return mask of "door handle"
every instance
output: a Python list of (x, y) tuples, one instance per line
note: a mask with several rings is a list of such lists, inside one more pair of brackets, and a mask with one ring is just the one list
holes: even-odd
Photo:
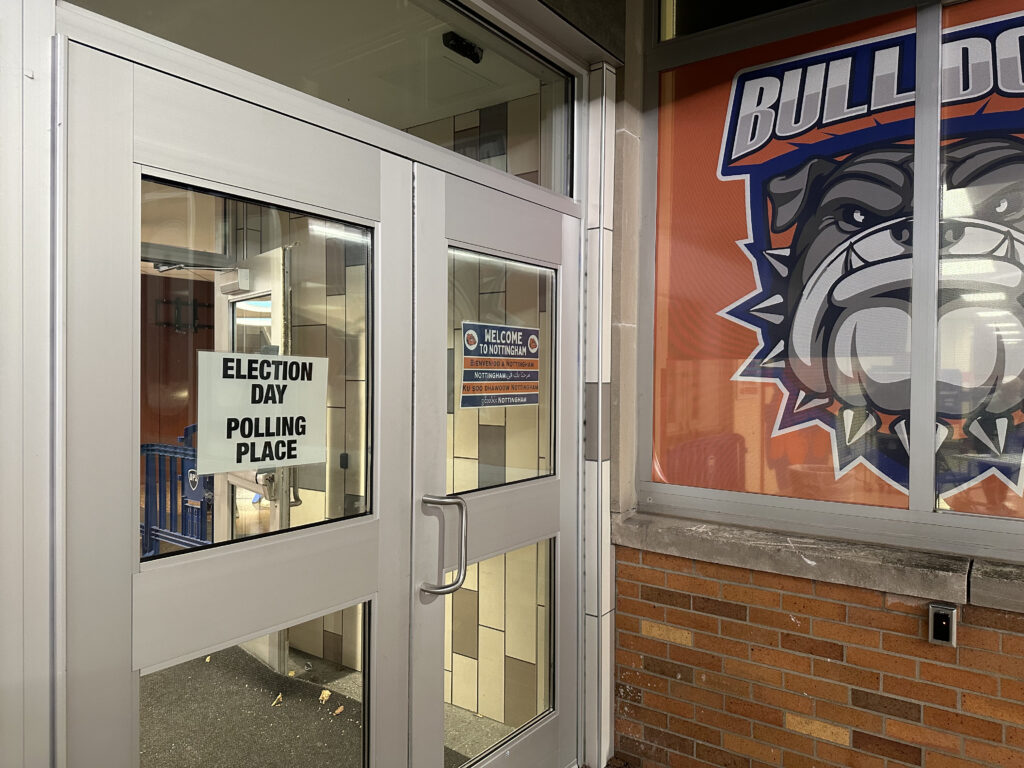
[(459, 496), (446, 496), (424, 495), (421, 502), (425, 505), (441, 507), (454, 506), (458, 508), (460, 532), (459, 537), (458, 568), (455, 581), (447, 585), (430, 584), (425, 582), (420, 585), (420, 590), (433, 595), (443, 595), (450, 594), (458, 590), (464, 583), (467, 573), (467, 552), (468, 548), (467, 513), (467, 507), (465, 501)]

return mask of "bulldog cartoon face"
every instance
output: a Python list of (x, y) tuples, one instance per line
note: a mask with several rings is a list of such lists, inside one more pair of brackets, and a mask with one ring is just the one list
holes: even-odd
[[(788, 294), (770, 298), (750, 311), (788, 328), (782, 343), (786, 368), (800, 389), (800, 403), (839, 403), (838, 425), (848, 446), (882, 427), (907, 449), (911, 367), (910, 319), (913, 254), (913, 146), (894, 144), (855, 153), (841, 160), (814, 157), (792, 173), (769, 179), (764, 193), (770, 205), (769, 229), (777, 234), (793, 230), (791, 248), (764, 253), (779, 269), (788, 272)], [(1024, 141), (1012, 137), (967, 139), (943, 148), (943, 210), (939, 233), (937, 447), (952, 435), (951, 421), (962, 420), (962, 433), (993, 455), (1002, 454), (1017, 411), (1024, 401), (1024, 146)]]

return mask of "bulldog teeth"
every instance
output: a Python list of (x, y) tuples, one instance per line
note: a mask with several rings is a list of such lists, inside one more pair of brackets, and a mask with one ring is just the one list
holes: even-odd
[(785, 350), (785, 342), (780, 340), (772, 350), (760, 363), (761, 367), (769, 367), (773, 368), (780, 367), (784, 367), (786, 363), (782, 356)]
[(762, 252), (769, 263), (780, 276), (784, 278), (789, 275), (789, 267), (786, 262), (790, 259), (790, 249), (768, 249)]
[(792, 413), (796, 413), (810, 409), (820, 405), (824, 405), (830, 403), (830, 398), (813, 398), (806, 392), (802, 390), (798, 392)]
[(839, 412), (843, 423), (845, 443), (848, 446), (858, 441), (881, 424), (876, 414), (861, 409), (845, 408)]
[(782, 313), (782, 308), (778, 306), (782, 304), (784, 300), (781, 295), (773, 295), (750, 309), (749, 312), (773, 324), (780, 324), (785, 318)]
[(968, 428), (968, 432), (980, 440), (994, 456), (1002, 455), (1009, 424), (1009, 418), (1003, 417), (983, 424), (981, 419), (974, 420)]
[[(900, 419), (893, 422), (891, 426), (892, 431), (896, 434), (908, 455), (910, 455), (908, 421), (905, 419)], [(935, 422), (934, 452), (937, 452), (952, 430), (949, 426), (941, 422)]]
[(941, 422), (937, 422), (935, 425), (935, 451), (937, 452), (952, 430), (949, 426)]

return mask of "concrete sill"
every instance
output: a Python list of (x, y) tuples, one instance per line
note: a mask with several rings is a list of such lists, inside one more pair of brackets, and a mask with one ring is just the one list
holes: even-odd
[(1008, 611), (1024, 612), (1024, 566), (896, 547), (802, 535), (793, 535), (695, 520), (650, 512), (635, 512), (627, 515), (612, 514), (612, 542), (617, 545), (699, 560), (959, 604), (971, 604)]

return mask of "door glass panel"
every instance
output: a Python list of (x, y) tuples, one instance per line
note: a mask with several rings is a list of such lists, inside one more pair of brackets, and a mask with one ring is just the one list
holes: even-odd
[(349, 768), (366, 765), (367, 746), (364, 708), (369, 638), (369, 603), (363, 603), (143, 676), (140, 682), (140, 768), (162, 768), (173, 765), (182, 768), (248, 768), (259, 765), (328, 765)]
[[(145, 179), (142, 186), (140, 423), (141, 441), (140, 543), (143, 559), (368, 512), (368, 301), (371, 272), (372, 231), (367, 228)], [(246, 365), (267, 356), (286, 358), (284, 362), (308, 361), (323, 373), (318, 396), (311, 398), (303, 383), (281, 374), (282, 385), (251, 375)], [(199, 358), (213, 351), (235, 354), (222, 356), (244, 395), (242, 405), (234, 401), (213, 406), (215, 390), (200, 388)], [(235, 452), (237, 467), (206, 463), (203, 452), (212, 441)], [(202, 435), (200, 398), (205, 398), (218, 430)], [(304, 462), (296, 447), (307, 437), (318, 453), (315, 461)]]
[(459, 767), (482, 755), (552, 707), (551, 625), (553, 540), (526, 546), (470, 565), (463, 588), (445, 597), (444, 689), (445, 714), (445, 768)]
[(360, 114), (559, 193), (569, 193), (571, 160), (572, 79), (565, 73), (505, 36), (440, 0), (354, 0), (293, 4), (268, 2), (211, 3), (206, 0), (181, 0), (175, 3), (140, 2), (136, 0), (79, 0), (76, 4), (175, 43)]
[(549, 475), (554, 471), (553, 452), (552, 362), (553, 358), (555, 271), (450, 247), (448, 255), (449, 306), (447, 453), (447, 492), (458, 493)]

